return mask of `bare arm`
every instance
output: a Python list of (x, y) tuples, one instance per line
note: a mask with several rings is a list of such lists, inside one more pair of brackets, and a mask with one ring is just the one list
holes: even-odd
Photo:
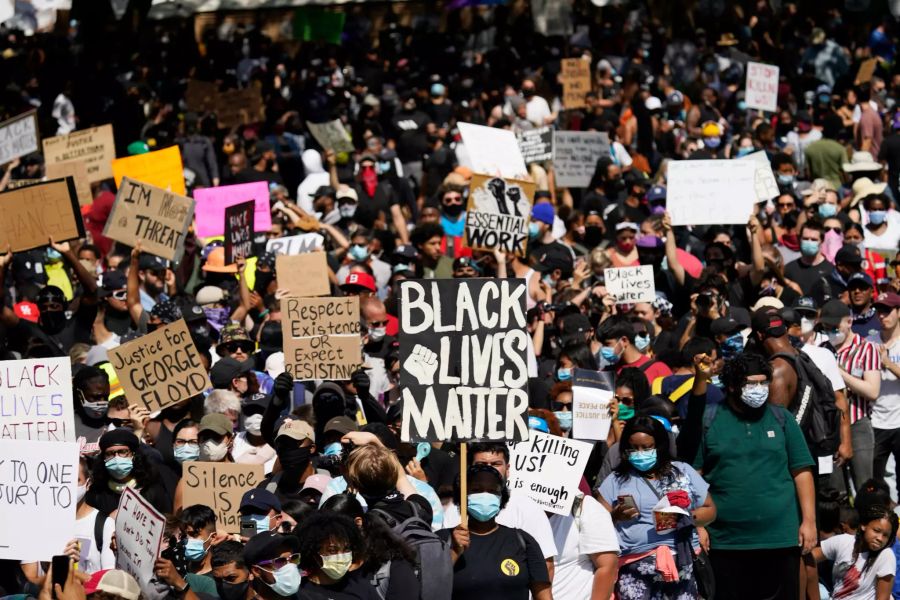
[(713, 501), (712, 496), (708, 494), (702, 506), (693, 511), (693, 517), (697, 526), (706, 526), (715, 520), (717, 512), (716, 507)]
[(403, 244), (408, 245), (409, 243), (409, 234), (406, 220), (404, 217), (399, 205), (395, 204), (390, 207), (391, 217), (398, 236)]
[(345, 250), (350, 247), (350, 243), (340, 230), (332, 225), (320, 223), (320, 228), (329, 235), (337, 247)]
[(126, 300), (129, 312), (134, 323), (139, 324), (141, 315), (144, 311), (140, 300), (138, 268), (139, 270), (139, 260), (141, 249), (140, 240), (132, 250), (127, 279), (126, 296)]
[(748, 235), (751, 246), (751, 255), (753, 268), (750, 273), (751, 281), (754, 285), (758, 285), (765, 270), (765, 263), (761, 247), (760, 234), (761, 228), (758, 220), (755, 215), (751, 215), (748, 225)]
[(840, 444), (835, 458), (839, 467), (849, 462), (853, 455), (851, 425), (849, 415), (849, 403), (846, 394), (844, 390), (839, 390), (835, 392), (835, 405), (841, 413), (840, 436)]
[(61, 254), (66, 261), (73, 269), (85, 292), (81, 300), (87, 304), (96, 303), (97, 281), (87, 270), (78, 259), (69, 242), (55, 243), (51, 236), (49, 242), (51, 247)]
[(535, 600), (552, 600), (552, 592), (551, 594), (552, 586), (550, 582), (534, 582), (530, 584), (531, 593), (534, 599)]
[(603, 552), (590, 555), (594, 570), (591, 596), (591, 600), (609, 600), (612, 596), (613, 590), (617, 579), (618, 561), (618, 556), (613, 552)]
[(246, 262), (244, 258), (236, 258), (237, 269), (237, 276), (239, 283), (238, 287), (240, 303), (231, 314), (230, 319), (237, 322), (242, 322), (248, 313), (252, 305), (250, 291), (246, 279)]
[(865, 371), (862, 378), (856, 377), (847, 372), (841, 367), (841, 375), (850, 390), (870, 402), (874, 402), (880, 394), (881, 376), (880, 370)]
[(803, 554), (809, 553), (817, 545), (817, 531), (815, 517), (815, 490), (812, 472), (808, 467), (792, 473), (802, 517), (799, 533), (799, 542)]
[(330, 178), (330, 183), (331, 187), (337, 190), (340, 184), (336, 167), (336, 153), (332, 150), (326, 150), (325, 156)]
[(784, 359), (778, 358), (773, 361), (773, 372), (772, 379), (769, 385), (769, 401), (774, 404), (787, 408), (796, 393), (797, 379), (796, 373), (790, 365), (788, 365)]
[(685, 282), (685, 270), (678, 259), (677, 252), (677, 246), (673, 229), (671, 223), (671, 218), (667, 212), (663, 219), (663, 226), (666, 236), (665, 247), (667, 260), (669, 269), (679, 286), (683, 286)]
[(877, 579), (876, 586), (876, 600), (891, 600), (892, 596), (892, 589), (895, 576), (889, 575)]

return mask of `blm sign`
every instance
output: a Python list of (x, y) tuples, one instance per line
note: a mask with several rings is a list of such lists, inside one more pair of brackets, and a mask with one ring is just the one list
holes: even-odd
[(522, 280), (462, 279), (458, 280), (408, 280), (400, 283), (400, 384), (403, 402), (402, 441), (455, 441), (488, 440), (522, 441), (528, 439), (527, 414), (527, 342), (525, 311), (526, 282)]

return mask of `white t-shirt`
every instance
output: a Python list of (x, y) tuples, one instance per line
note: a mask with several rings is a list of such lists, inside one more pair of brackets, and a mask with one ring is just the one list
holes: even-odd
[[(875, 403), (871, 405), (871, 420), (873, 428), (880, 429), (895, 429), (900, 428), (900, 380), (882, 364), (880, 394)], [(887, 347), (890, 360), (895, 363), (900, 363), (900, 343), (895, 342)], [(880, 336), (867, 340), (880, 346), (881, 342)]]
[(843, 600), (875, 600), (876, 596), (875, 584), (877, 578), (895, 575), (896, 567), (895, 555), (889, 546), (881, 551), (875, 561), (868, 570), (863, 571), (869, 552), (861, 552), (854, 565), (852, 561), (855, 537), (848, 534), (841, 534), (825, 540), (821, 544), (822, 551), (826, 558), (834, 562), (832, 570), (834, 585), (833, 597)]
[(594, 567), (590, 555), (603, 552), (613, 552), (618, 554), (620, 550), (616, 533), (610, 514), (600, 503), (590, 496), (584, 496), (580, 518), (552, 514), (549, 520), (553, 532), (555, 544), (559, 553), (555, 559), (555, 568), (552, 586), (552, 595), (555, 600), (583, 600), (591, 597), (593, 582)]
[[(897, 248), (900, 241), (900, 226), (888, 217), (888, 223), (884, 232), (879, 235), (872, 233), (868, 227), (864, 227), (864, 244), (866, 248), (877, 251), (880, 250), (892, 251)], [(889, 216), (894, 211), (888, 211)]]
[(844, 390), (846, 386), (842, 376), (835, 356), (829, 349), (806, 343), (801, 350), (809, 356), (831, 383), (834, 391)]
[[(509, 501), (495, 519), (498, 524), (511, 528), (521, 529), (533, 537), (538, 543), (546, 560), (557, 555), (556, 545), (550, 523), (543, 509), (524, 494), (518, 493), (511, 493)], [(458, 507), (452, 503), (444, 512), (443, 527), (452, 529), (460, 523), (460, 517)]]
[(79, 571), (87, 574), (106, 569), (114, 569), (116, 565), (115, 555), (110, 547), (112, 537), (115, 531), (115, 522), (110, 518), (106, 517), (103, 529), (103, 546), (100, 550), (96, 546), (94, 532), (97, 510), (93, 509), (88, 516), (76, 520), (74, 537), (81, 542), (81, 557), (79, 561)]

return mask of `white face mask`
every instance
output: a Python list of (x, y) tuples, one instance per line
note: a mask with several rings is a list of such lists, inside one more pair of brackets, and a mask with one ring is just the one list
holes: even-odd
[(846, 337), (844, 333), (838, 330), (834, 330), (826, 332), (827, 337), (829, 342), (833, 346), (837, 346), (843, 343)]
[(801, 333), (804, 335), (808, 334), (813, 331), (815, 322), (807, 318), (803, 317), (801, 320)]
[(259, 414), (255, 414), (245, 418), (244, 423), (246, 431), (252, 435), (259, 436), (261, 433), (261, 423), (264, 415)]
[(376, 327), (370, 329), (368, 334), (371, 341), (375, 342), (379, 342), (385, 337), (386, 333), (386, 327)]
[(84, 497), (86, 493), (88, 486), (86, 485), (78, 485), (76, 492), (76, 503), (80, 503)]
[(225, 458), (228, 451), (228, 445), (226, 441), (218, 443), (212, 440), (206, 440), (200, 446), (200, 460), (203, 461), (218, 462)]

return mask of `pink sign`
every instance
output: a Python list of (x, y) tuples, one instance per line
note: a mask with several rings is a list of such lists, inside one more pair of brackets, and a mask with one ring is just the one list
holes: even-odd
[(254, 232), (265, 232), (271, 230), (271, 218), (268, 183), (264, 181), (249, 183), (198, 189), (194, 191), (193, 195), (195, 202), (196, 236), (203, 238), (223, 235), (225, 230), (225, 208), (234, 205), (251, 200), (255, 201), (254, 222)]

